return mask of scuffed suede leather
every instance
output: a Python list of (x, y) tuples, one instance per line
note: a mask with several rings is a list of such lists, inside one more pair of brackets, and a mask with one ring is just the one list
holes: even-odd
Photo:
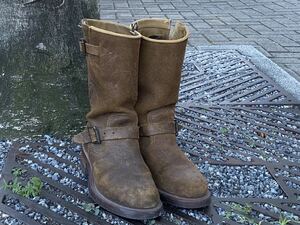
[[(143, 34), (140, 52), (139, 79), (139, 86), (138, 101), (136, 105), (136, 109), (139, 119), (139, 124), (141, 127), (148, 126), (152, 124), (164, 124), (174, 122), (174, 111), (178, 96), (181, 72), (188, 36), (188, 32), (185, 26), (181, 23), (177, 23), (174, 30), (170, 30), (170, 21), (159, 19), (146, 19), (137, 21), (137, 31)], [(140, 148), (143, 156), (151, 172), (158, 189), (180, 197), (191, 198), (198, 198), (204, 196), (208, 191), (207, 182), (205, 178), (192, 163), (186, 157), (176, 143), (175, 131), (164, 134), (158, 134), (144, 137), (140, 137)], [(155, 39), (149, 38), (150, 37), (155, 37)]]
[(137, 100), (137, 93), (136, 88), (138, 80), (136, 75), (138, 70), (139, 50), (141, 38), (139, 34), (132, 35), (127, 27), (106, 21), (85, 19), (82, 23), (82, 28), (84, 32), (84, 38), (88, 43), (99, 47), (99, 56), (86, 54), (88, 69), (88, 79), (90, 102), (91, 109), (87, 116), (87, 120), (93, 125), (103, 127), (137, 125), (137, 116), (134, 107)]
[[(86, 56), (88, 68), (88, 79), (90, 102), (91, 108), (87, 116), (88, 125), (100, 128), (130, 126), (137, 127), (138, 123), (138, 118), (134, 109), (137, 99), (139, 50), (140, 46), (141, 37), (138, 33), (132, 34), (128, 28), (124, 26), (105, 21), (86, 19), (82, 21), (82, 27), (84, 34), (84, 38), (88, 44), (98, 46), (99, 56), (88, 54)], [(160, 204), (159, 194), (156, 187), (150, 172), (141, 155), (139, 148), (139, 143), (137, 138), (132, 137), (127, 139), (109, 140), (104, 141), (100, 144), (88, 143), (83, 144), (83, 150), (92, 168), (90, 172), (89, 176), (93, 176), (98, 191), (107, 198), (123, 206), (139, 209), (153, 208)]]
[(159, 200), (158, 193), (149, 170), (145, 165), (144, 161), (140, 153), (138, 141), (133, 139), (120, 140), (106, 141), (97, 146), (93, 144), (85, 144), (84, 150), (88, 155), (89, 159), (92, 164), (93, 170), (92, 174), (95, 178), (96, 185), (99, 191), (105, 196), (111, 200), (125, 206), (132, 208), (143, 209), (157, 207)]
[(140, 147), (144, 158), (147, 164), (150, 169), (155, 182), (158, 188), (162, 190), (180, 197), (193, 198), (201, 197), (206, 194), (208, 190), (206, 181), (202, 174), (198, 170), (191, 161), (188, 160), (184, 154), (179, 148), (176, 143), (176, 138), (174, 134), (162, 134), (149, 137), (141, 137), (140, 142)]

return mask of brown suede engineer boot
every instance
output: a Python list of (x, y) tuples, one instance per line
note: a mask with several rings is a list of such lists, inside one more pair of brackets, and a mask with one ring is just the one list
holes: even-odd
[(90, 194), (94, 201), (107, 210), (120, 216), (133, 219), (147, 219), (159, 216), (162, 206), (159, 195), (151, 174), (142, 157), (139, 147), (139, 137), (138, 118), (134, 108), (137, 100), (138, 88), (138, 66), (141, 37), (139, 33), (131, 31), (128, 27), (107, 21), (84, 19), (81, 23), (85, 39), (81, 41), (81, 49), (86, 55), (88, 70), (88, 83), (91, 109), (87, 116), (87, 126), (84, 131), (73, 138), (74, 142), (82, 144), (82, 163), (88, 173), (88, 185)]
[(161, 19), (145, 19), (134, 22), (131, 27), (143, 35), (140, 52), (139, 77), (139, 86), (138, 101), (136, 105), (136, 109), (139, 118), (140, 132), (140, 148), (143, 156), (151, 172), (163, 200), (170, 204), (180, 207), (189, 208), (199, 208), (208, 206), (210, 202), (210, 195), (205, 177), (199, 171), (195, 165), (190, 161), (186, 157), (176, 143), (174, 116), (174, 111), (178, 96), (181, 72), (189, 32), (184, 24), (177, 22), (175, 28), (171, 29), (169, 20)]

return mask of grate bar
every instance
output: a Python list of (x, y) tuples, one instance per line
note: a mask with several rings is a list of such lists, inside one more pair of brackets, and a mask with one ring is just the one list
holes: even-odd
[(3, 204), (0, 204), (1, 208), (2, 211), (9, 215), (11, 215), (15, 217), (16, 218), (18, 218), (18, 220), (23, 222), (24, 223), (28, 225), (40, 225), (40, 224), (30, 219), (25, 215), (21, 213), (17, 212), (9, 207)]
[[(19, 195), (16, 195), (10, 191), (3, 191), (7, 198), (8, 197), (12, 196), (22, 202), (30, 208), (37, 211), (43, 212), (43, 216), (44, 215), (47, 217), (52, 219), (58, 223), (62, 223), (68, 225), (72, 225), (74, 224), (70, 221), (54, 213), (50, 210), (37, 204), (34, 204), (33, 202), (26, 198)], [(31, 224), (29, 223), (28, 223), (29, 225)]]

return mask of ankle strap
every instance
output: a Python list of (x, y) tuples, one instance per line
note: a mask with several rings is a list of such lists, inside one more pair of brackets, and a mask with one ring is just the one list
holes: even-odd
[(177, 134), (177, 130), (178, 130), (176, 121), (172, 122), (168, 122), (154, 123), (147, 124), (143, 126), (140, 127), (140, 136), (152, 136), (162, 134)]
[(74, 136), (73, 139), (74, 142), (80, 144), (86, 144), (88, 143), (101, 144), (102, 141), (112, 140), (125, 139), (138, 139), (139, 137), (139, 130), (137, 126), (116, 127), (111, 127), (101, 128), (97, 127), (93, 126), (95, 127), (86, 127), (86, 129), (80, 133)]

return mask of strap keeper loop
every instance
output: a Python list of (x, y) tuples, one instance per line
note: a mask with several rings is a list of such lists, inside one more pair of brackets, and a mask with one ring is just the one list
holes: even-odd
[(175, 134), (177, 137), (178, 134), (179, 129), (180, 131), (179, 125), (176, 119), (174, 119), (175, 130)]
[(81, 38), (79, 43), (80, 45), (80, 50), (85, 56), (86, 54), (86, 40), (83, 38)]

